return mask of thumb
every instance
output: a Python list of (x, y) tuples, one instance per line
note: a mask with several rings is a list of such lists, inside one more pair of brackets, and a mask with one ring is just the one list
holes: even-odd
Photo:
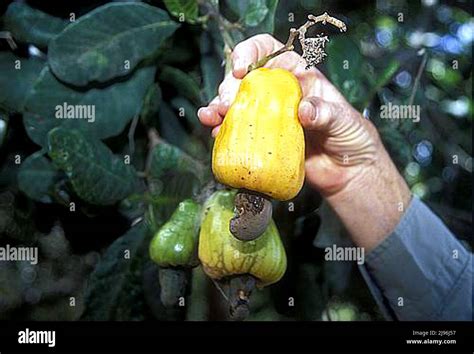
[(326, 101), (318, 97), (305, 97), (300, 103), (298, 113), (300, 121), (303, 127), (308, 130), (315, 130), (328, 133), (333, 126), (334, 121), (337, 119), (339, 109), (335, 103)]

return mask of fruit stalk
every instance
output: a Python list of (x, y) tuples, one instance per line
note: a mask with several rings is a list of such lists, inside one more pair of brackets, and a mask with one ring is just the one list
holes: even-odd
[[(308, 21), (297, 29), (291, 28), (286, 44), (281, 48), (256, 62), (256, 63), (249, 65), (248, 70), (249, 72), (258, 68), (265, 66), (267, 62), (276, 57), (286, 52), (294, 50), (294, 42), (298, 36), (301, 45), (304, 51), (307, 46), (305, 42), (305, 35), (308, 29), (312, 26), (318, 23), (322, 23), (324, 25), (327, 23), (331, 24), (336, 27), (342, 32), (345, 32), (347, 28), (344, 22), (336, 18), (329, 15), (326, 11), (324, 14), (317, 16), (312, 15), (308, 15)], [(320, 62), (311, 63), (307, 61), (307, 66), (314, 66)], [(323, 37), (326, 41), (327, 41), (327, 37)]]
[(244, 320), (249, 316), (250, 312), (250, 298), (251, 294), (255, 289), (256, 285), (256, 281), (254, 277), (250, 275), (241, 275), (233, 277), (229, 280), (229, 314), (231, 319), (235, 321), (240, 321)]

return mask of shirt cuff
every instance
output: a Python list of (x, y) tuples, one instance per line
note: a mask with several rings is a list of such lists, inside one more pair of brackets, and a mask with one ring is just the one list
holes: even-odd
[(414, 197), (393, 233), (388, 237), (365, 257), (365, 264), (359, 267), (364, 278), (383, 313), (387, 319), (410, 320), (472, 320), (472, 256), (451, 233), (437, 216), (422, 202), (418, 198)]

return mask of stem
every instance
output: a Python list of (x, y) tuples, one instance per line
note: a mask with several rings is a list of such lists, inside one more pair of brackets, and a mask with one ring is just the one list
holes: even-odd
[(0, 38), (5, 39), (9, 45), (12, 50), (13, 50), (17, 49), (17, 46), (13, 38), (11, 33), (8, 31), (0, 31)]
[(233, 50), (235, 43), (230, 33), (231, 29), (239, 28), (239, 24), (234, 24), (230, 22), (221, 15), (218, 8), (216, 8), (214, 4), (210, 1), (204, 0), (200, 2), (208, 11), (208, 16), (214, 18), (218, 25), (221, 35), (226, 46)]
[(155, 146), (159, 144), (162, 140), (159, 135), (156, 129), (151, 127), (148, 131), (148, 138), (149, 142), (148, 147), (148, 151), (145, 164), (145, 171), (139, 172), (138, 176), (141, 177), (147, 177), (149, 172), (150, 167), (152, 158), (152, 153)]
[(296, 38), (297, 34), (299, 33), (297, 29), (291, 27), (289, 36), (286, 43), (283, 47), (267, 56), (261, 59), (256, 63), (249, 65), (248, 71), (251, 72), (250, 71), (264, 66), (270, 60), (288, 51), (293, 51), (294, 47), (293, 43)]
[(250, 297), (252, 293), (256, 287), (256, 279), (252, 275), (248, 274), (243, 274), (237, 275), (231, 277), (229, 281), (229, 305), (230, 319), (236, 321), (241, 321), (246, 319), (250, 313)]
[(418, 69), (417, 73), (412, 90), (411, 94), (409, 98), (408, 105), (410, 106), (412, 105), (414, 101), (415, 95), (417, 91), (423, 71), (427, 62), (428, 56), (429, 55), (425, 52), (423, 55), (422, 61)]
[(262, 67), (267, 64), (268, 61), (286, 52), (294, 50), (294, 42), (298, 36), (301, 46), (304, 48), (304, 43), (305, 35), (308, 29), (312, 26), (318, 23), (324, 24), (328, 23), (340, 29), (341, 33), (347, 30), (345, 23), (338, 19), (330, 16), (325, 12), (324, 14), (317, 16), (312, 15), (308, 15), (308, 21), (297, 29), (293, 28), (290, 29), (290, 33), (286, 43), (283, 47), (261, 59), (256, 63), (249, 65), (248, 72), (258, 68)]
[(131, 159), (135, 151), (135, 142), (134, 138), (135, 132), (138, 122), (140, 115), (138, 114), (136, 114), (132, 121), (132, 122), (129, 129), (128, 135), (129, 149), (129, 153)]

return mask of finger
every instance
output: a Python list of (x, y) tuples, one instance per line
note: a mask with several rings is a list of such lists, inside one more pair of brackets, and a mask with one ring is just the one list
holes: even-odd
[(223, 117), (218, 113), (220, 101), (218, 95), (210, 102), (208, 106), (200, 108), (197, 113), (198, 117), (202, 124), (212, 127), (222, 123)]
[(211, 135), (214, 139), (216, 137), (219, 131), (221, 126), (219, 125), (217, 126), (212, 129)]
[(234, 77), (240, 79), (244, 77), (247, 74), (249, 65), (256, 62), (283, 46), (284, 45), (269, 34), (259, 34), (237, 44), (231, 56), (232, 60), (233, 72)]
[(223, 81), (219, 87), (218, 92), (219, 92), (219, 96), (218, 113), (224, 117), (230, 106), (235, 99), (240, 85), (241, 80), (236, 79), (232, 74), (228, 74)]
[(300, 103), (298, 113), (300, 121), (303, 127), (308, 130), (315, 130), (324, 132), (328, 132), (337, 118), (337, 112), (338, 110), (335, 103), (329, 102), (317, 97), (306, 97)]
[(222, 117), (218, 112), (216, 107), (203, 107), (198, 110), (198, 116), (201, 123), (207, 126), (212, 127), (217, 126), (215, 125), (221, 124), (223, 118)]

